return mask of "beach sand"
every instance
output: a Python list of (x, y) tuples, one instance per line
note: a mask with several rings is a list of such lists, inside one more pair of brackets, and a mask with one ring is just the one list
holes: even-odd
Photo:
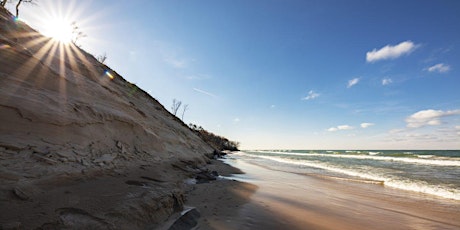
[[(210, 183), (194, 185), (187, 197), (186, 205), (196, 207), (201, 216), (195, 229), (344, 229), (460, 229), (460, 202), (386, 187), (383, 185), (341, 180), (313, 175), (300, 175), (291, 173), (276, 171), (252, 164), (239, 159), (225, 161), (242, 170), (246, 174), (238, 174), (228, 179), (214, 181)], [(226, 168), (225, 164), (215, 164), (218, 169)]]

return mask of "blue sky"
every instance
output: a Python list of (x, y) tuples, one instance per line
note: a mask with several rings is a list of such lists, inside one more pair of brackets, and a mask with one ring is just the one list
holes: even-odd
[(213, 132), (240, 142), (243, 149), (460, 149), (460, 10), (460, 1), (426, 1), (422, 0), (406, 1), (264, 1), (260, 0), (248, 1), (115, 1), (111, 0), (77, 1), (53, 1), (41, 0), (37, 6), (24, 5), (21, 12), (22, 18), (42, 32), (45, 18), (66, 16), (70, 20), (75, 21), (88, 36), (81, 40), (82, 48), (96, 55), (107, 53), (107, 64), (128, 80), (148, 92), (169, 109), (174, 98), (189, 105), (184, 118), (185, 122), (198, 124)]

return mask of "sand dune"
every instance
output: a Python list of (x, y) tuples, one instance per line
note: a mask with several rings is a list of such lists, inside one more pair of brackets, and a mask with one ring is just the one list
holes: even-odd
[[(112, 69), (100, 63), (92, 56), (73, 44), (65, 46), (41, 35), (22, 22), (16, 22), (9, 13), (0, 7), (0, 178), (1, 182), (0, 221), (4, 226), (21, 226), (26, 229), (47, 225), (65, 226), (75, 224), (80, 220), (89, 225), (93, 224), (102, 228), (125, 224), (143, 228), (149, 224), (154, 225), (164, 220), (172, 213), (181, 209), (183, 200), (180, 184), (183, 179), (200, 171), (212, 155), (213, 149), (192, 132), (185, 124), (166, 110), (161, 104), (137, 86), (126, 81)], [(146, 191), (144, 187), (155, 187), (156, 189)]]

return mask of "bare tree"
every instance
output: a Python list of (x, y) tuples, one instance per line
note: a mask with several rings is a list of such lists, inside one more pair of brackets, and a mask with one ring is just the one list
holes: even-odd
[[(18, 0), (17, 4), (16, 5), (16, 18), (20, 17), (19, 16), (19, 8), (22, 2), (23, 3), (29, 3), (36, 4), (36, 0)], [(3, 0), (2, 5), (3, 7), (5, 3), (6, 5), (7, 0)]]
[(184, 115), (186, 111), (188, 108), (188, 104), (185, 104), (183, 107), (182, 115), (182, 119), (180, 120), (184, 121)]
[(5, 5), (7, 2), (7, 0), (3, 0), (0, 2), (0, 6), (5, 7)]
[(101, 63), (104, 64), (104, 63), (107, 59), (107, 54), (105, 53), (102, 55), (97, 56), (97, 60)]
[(82, 32), (80, 28), (74, 20), (71, 24), (72, 28), (72, 43), (77, 46), (80, 47), (81, 45), (77, 42), (81, 39), (88, 36), (86, 34)]
[(174, 115), (176, 115), (178, 110), (179, 110), (180, 106), (181, 106), (182, 102), (175, 99), (173, 99), (173, 104), (171, 109), (172, 109), (173, 116)]

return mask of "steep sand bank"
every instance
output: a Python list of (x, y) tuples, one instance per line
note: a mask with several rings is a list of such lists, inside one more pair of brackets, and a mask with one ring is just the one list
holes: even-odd
[[(460, 203), (456, 201), (438, 198), (389, 188), (375, 184), (367, 184), (323, 178), (315, 176), (303, 175), (275, 171), (239, 160), (230, 160), (231, 164), (247, 173), (234, 177), (245, 182), (225, 181), (217, 181), (212, 184), (196, 185), (196, 193), (192, 192), (188, 197), (187, 205), (196, 205), (200, 210), (204, 210), (197, 229), (383, 229), (460, 229)], [(207, 196), (199, 195), (201, 192)]]
[(10, 13), (0, 6), (0, 228), (9, 229), (61, 228), (78, 229), (142, 229), (160, 224), (173, 213), (182, 210), (184, 199), (183, 180), (203, 171), (214, 150), (201, 139), (181, 121), (170, 113), (157, 101), (137, 86), (125, 80), (113, 70), (98, 61), (91, 55), (73, 44), (65, 45), (43, 36), (21, 21), (16, 21)]

